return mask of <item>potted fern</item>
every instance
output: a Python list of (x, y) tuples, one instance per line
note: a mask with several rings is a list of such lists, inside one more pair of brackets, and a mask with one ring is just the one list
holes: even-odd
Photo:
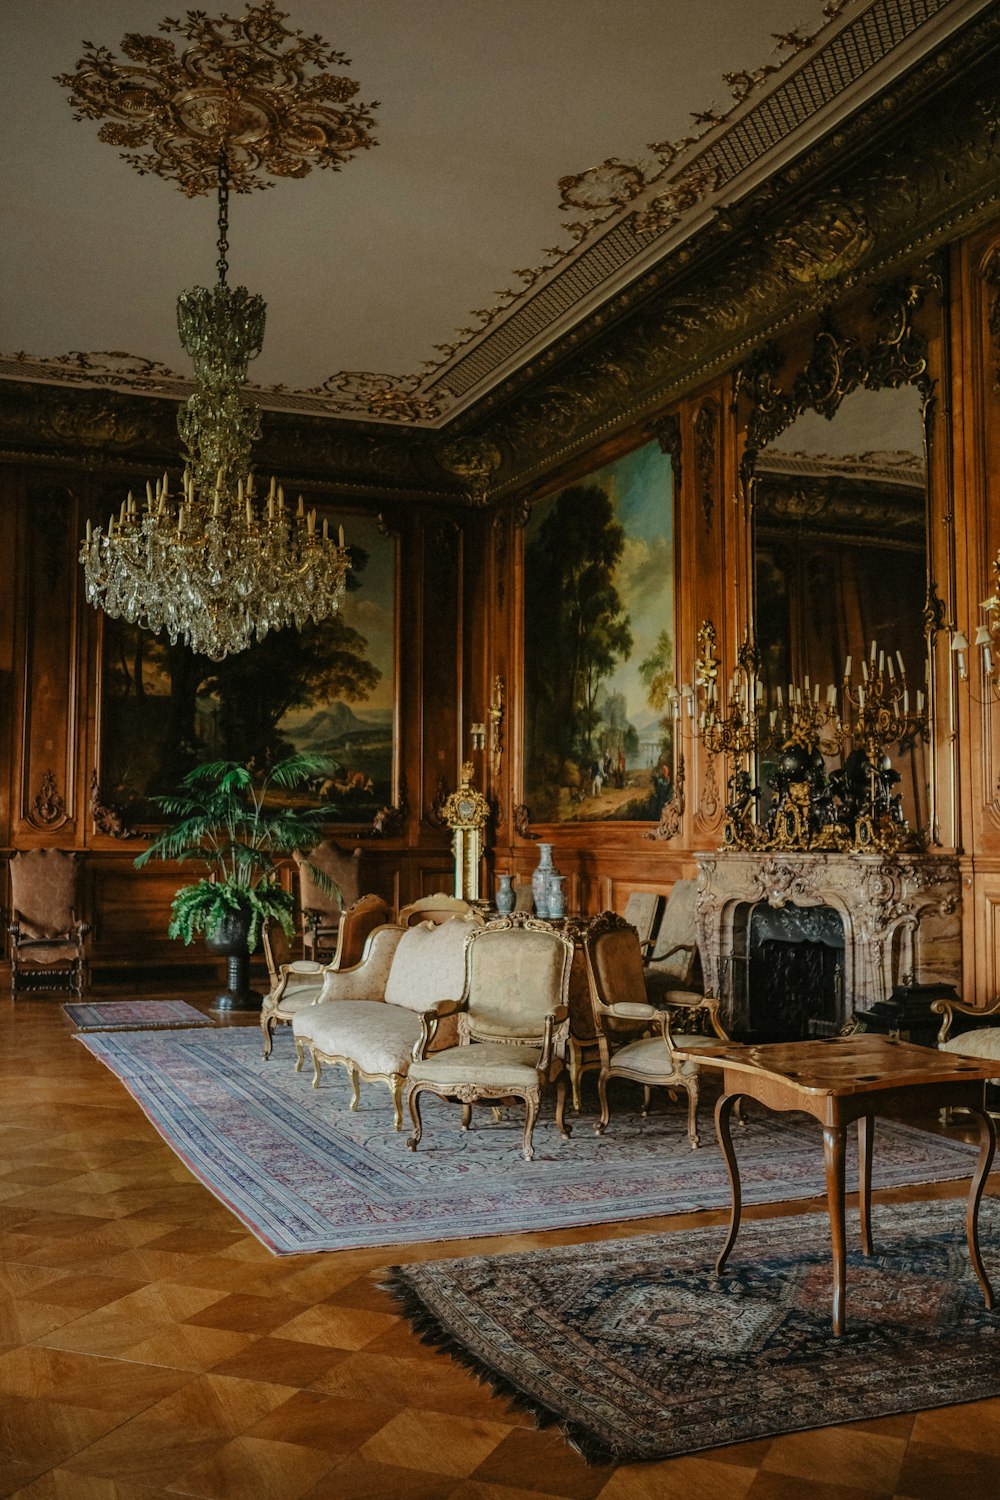
[[(197, 934), (203, 934), (210, 948), (229, 958), (229, 985), (212, 1003), (215, 1010), (252, 1009), (261, 998), (249, 989), (249, 962), (267, 918), (276, 920), (290, 939), (293, 935), (293, 896), (279, 884), (277, 860), (297, 849), (313, 849), (328, 811), (323, 806), (302, 808), (288, 801), (286, 796), (317, 778), (330, 779), (337, 766), (325, 756), (304, 753), (290, 755), (261, 774), (250, 764), (220, 759), (197, 766), (183, 778), (178, 792), (154, 798), (158, 807), (178, 821), (160, 833), (134, 863), (138, 869), (154, 858), (182, 862), (200, 860), (209, 874), (178, 890), (172, 903), (168, 934), (189, 944)], [(325, 872), (309, 866), (319, 885), (333, 896), (341, 894)]]

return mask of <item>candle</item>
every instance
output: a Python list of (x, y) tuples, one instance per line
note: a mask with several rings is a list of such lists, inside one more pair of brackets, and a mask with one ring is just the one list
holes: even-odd
[(876, 658), (876, 641), (872, 638), (870, 650), (870, 658), (872, 663), (874, 663)]
[(776, 690), (777, 698), (777, 703), (779, 708), (783, 708), (783, 694), (782, 689), (779, 685)]
[[(248, 495), (245, 500), (245, 507), (246, 521), (248, 528), (252, 527), (253, 521), (253, 513), (251, 500)], [(242, 499), (242, 481), (240, 481), (239, 488), (239, 498)]]
[(905, 669), (901, 653), (901, 651), (897, 649), (896, 655), (901, 675), (905, 677)]
[(858, 688), (859, 707), (863, 708), (865, 699), (865, 690), (863, 686)]
[(769, 725), (772, 730), (774, 729), (777, 715), (775, 710), (771, 710), (769, 714)]
[(904, 690), (903, 695), (903, 708), (904, 714), (909, 714), (909, 695), (907, 690)]
[(895, 683), (896, 677), (894, 663), (890, 655), (887, 662), (890, 679)]
[(88, 544), (92, 542), (92, 525), (90, 520), (88, 519), (86, 523), (86, 540)]
[(868, 665), (864, 658), (862, 658), (862, 674), (864, 683), (867, 684), (868, 680)]
[(329, 538), (328, 527), (328, 519), (324, 517), (322, 527), (322, 536), (325, 543)]
[(920, 690), (918, 690), (916, 695), (917, 707), (917, 712), (921, 714), (924, 704), (924, 693)]
[(852, 668), (852, 656), (848, 654), (845, 661), (844, 676), (845, 680), (850, 679)]
[(343, 550), (345, 546), (345, 534), (343, 525), (340, 525), (338, 532), (338, 544), (340, 549)]
[(836, 687), (832, 684), (828, 687), (827, 694), (827, 701), (830, 706), (834, 708), (836, 701)]

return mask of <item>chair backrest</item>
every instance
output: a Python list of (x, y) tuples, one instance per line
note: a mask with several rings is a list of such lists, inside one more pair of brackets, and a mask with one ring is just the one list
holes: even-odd
[[(324, 839), (307, 854), (296, 850), (293, 857), (298, 869), (300, 888), (299, 892), (300, 906), (303, 912), (318, 912), (324, 915), (335, 915), (358, 899), (362, 893), (361, 878), (362, 849), (359, 845), (352, 851), (344, 850), (333, 839)], [(334, 895), (327, 894), (317, 882), (309, 865), (314, 866), (328, 876), (340, 889), (340, 900)]]
[(343, 911), (338, 929), (336, 951), (329, 967), (335, 970), (352, 967), (361, 961), (368, 936), (376, 927), (386, 924), (390, 918), (389, 906), (380, 896), (368, 894), (359, 898)]
[[(635, 928), (616, 913), (607, 911), (594, 918), (587, 928), (584, 940), (584, 949), (588, 983), (595, 1027), (598, 1032), (608, 1029), (609, 1019), (604, 1014), (603, 1007), (636, 1005), (644, 1008), (648, 1003), (641, 945)], [(616, 1017), (611, 1029), (616, 1029), (620, 1020)], [(628, 1017), (621, 1017), (621, 1024), (627, 1024)]]
[(423, 1012), (440, 1000), (461, 1000), (465, 978), (465, 943), (470, 932), (479, 930), (476, 924), (460, 917), (439, 923), (428, 922), (408, 927), (402, 934), (395, 949), (384, 991), (385, 1002)]
[(400, 925), (407, 926), (429, 921), (439, 923), (447, 922), (455, 917), (468, 917), (480, 923), (484, 920), (479, 910), (464, 899), (441, 893), (435, 893), (420, 898), (400, 909), (398, 918)]
[(695, 989), (699, 987), (698, 976), (699, 972), (696, 911), (697, 884), (696, 880), (678, 880), (671, 889), (664, 910), (649, 961), (658, 974), (679, 989)]
[(636, 929), (640, 943), (644, 945), (652, 939), (663, 902), (663, 898), (659, 893), (633, 892), (628, 898), (622, 916)]
[(54, 938), (66, 934), (80, 915), (80, 889), (83, 857), (77, 852), (38, 848), (13, 854), (9, 862), (13, 910), (18, 920), (22, 936), (32, 939)]
[(281, 966), (291, 961), (291, 947), (280, 922), (273, 918), (267, 918), (262, 927), (262, 943), (272, 990), (279, 980)]
[(568, 1005), (568, 991), (574, 947), (572, 938), (529, 916), (516, 913), (473, 928), (466, 942), (466, 952), (463, 1024), (474, 1038), (541, 1038), (546, 1016), (558, 1007)]

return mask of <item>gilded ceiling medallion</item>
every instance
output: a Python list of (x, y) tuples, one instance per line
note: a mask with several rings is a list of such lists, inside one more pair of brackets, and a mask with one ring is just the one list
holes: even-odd
[(238, 16), (208, 17), (203, 11), (189, 10), (182, 20), (164, 19), (158, 28), (189, 43), (179, 54), (174, 40), (128, 32), (120, 43), (128, 63), (120, 62), (108, 49), (90, 44), (75, 73), (56, 76), (68, 92), (77, 119), (104, 120), (98, 139), (120, 148), (123, 158), (142, 174), (151, 173), (176, 183), (189, 197), (216, 190), (221, 149), (227, 150), (230, 189), (239, 193), (272, 186), (275, 178), (302, 178), (315, 166), (337, 169), (357, 151), (374, 146), (372, 106), (354, 102), (359, 87), (352, 79), (326, 70), (349, 65), (349, 58), (314, 36), (284, 26), (287, 15), (267, 0)]

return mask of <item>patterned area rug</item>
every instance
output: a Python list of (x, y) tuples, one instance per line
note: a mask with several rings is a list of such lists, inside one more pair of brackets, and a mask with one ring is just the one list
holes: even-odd
[[(259, 1029), (230, 1027), (213, 1030), (82, 1035), (79, 1040), (119, 1077), (185, 1164), (270, 1248), (279, 1254), (505, 1234), (609, 1222), (729, 1205), (729, 1185), (706, 1104), (703, 1147), (693, 1152), (686, 1141), (686, 1107), (665, 1102), (646, 1120), (622, 1107), (630, 1093), (622, 1088), (605, 1137), (594, 1136), (595, 1106), (574, 1123), (571, 1141), (560, 1140), (548, 1105), (535, 1130), (535, 1161), (525, 1163), (520, 1154), (524, 1115), (517, 1106), (496, 1124), (488, 1107), (477, 1110), (473, 1130), (461, 1133), (459, 1107), (431, 1098), (424, 1108), (424, 1139), (415, 1154), (406, 1149), (406, 1132), (395, 1133), (387, 1088), (363, 1084), (359, 1110), (351, 1113), (345, 1072), (333, 1066), (323, 1071), (320, 1090), (310, 1088), (311, 1072), (294, 1072), (294, 1051), (288, 1027), (279, 1032), (270, 1062), (262, 1061)], [(770, 1202), (825, 1193), (821, 1133), (806, 1117), (759, 1112), (737, 1136), (745, 1202)], [(977, 1152), (965, 1144), (899, 1125), (877, 1122), (873, 1184), (882, 1187), (971, 1176)]]
[(212, 1026), (214, 1022), (185, 1001), (144, 1001), (77, 1003), (64, 1004), (63, 1009), (75, 1026), (82, 1031), (146, 1030)]
[[(794, 1431), (1000, 1395), (1000, 1314), (986, 1312), (964, 1239), (964, 1199), (875, 1207), (873, 1218), (875, 1257), (848, 1256), (845, 1336), (832, 1337), (829, 1223), (824, 1213), (743, 1223), (731, 1261), (720, 1280), (711, 1271), (725, 1228), (665, 1234), (512, 1255), (446, 1260), (391, 1268), (386, 1284), (425, 1341), (443, 1348), (544, 1425), (555, 1423), (591, 1463), (649, 1460)], [(980, 1215), (981, 1243), (994, 1286), (1000, 1284), (1000, 1201), (986, 1199)], [(857, 1214), (848, 1216), (849, 1243), (858, 1243)]]

